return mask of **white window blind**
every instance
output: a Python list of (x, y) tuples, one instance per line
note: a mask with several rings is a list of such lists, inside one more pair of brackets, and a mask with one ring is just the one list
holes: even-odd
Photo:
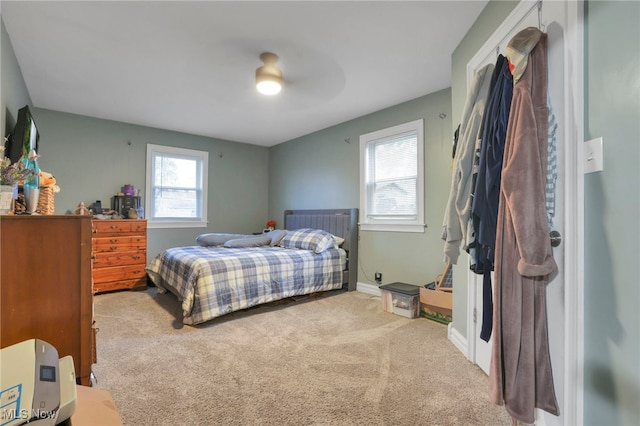
[(147, 215), (150, 227), (165, 227), (206, 226), (206, 207), (207, 193), (206, 189), (208, 160), (208, 152), (154, 145), (147, 145), (147, 189), (146, 193)]
[(364, 220), (361, 224), (365, 230), (391, 230), (415, 232), (424, 230), (423, 186), (423, 124), (422, 119), (412, 122), (368, 134), (361, 136), (361, 205)]

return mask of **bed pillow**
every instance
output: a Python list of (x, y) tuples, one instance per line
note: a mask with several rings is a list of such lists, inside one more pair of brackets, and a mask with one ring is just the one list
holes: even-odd
[(227, 240), (224, 244), (224, 248), (234, 248), (257, 247), (270, 245), (272, 240), (271, 237), (260, 235), (258, 236), (253, 236)]
[(333, 235), (335, 236), (333, 236), (338, 246), (338, 247), (342, 247), (343, 243), (345, 242), (345, 238), (337, 236)]
[(328, 249), (338, 247), (337, 243), (333, 235), (328, 232), (322, 230), (306, 228), (296, 230), (287, 232), (280, 245), (285, 248), (292, 248), (310, 250), (316, 253), (320, 253)]
[(247, 238), (250, 236), (243, 234), (221, 233), (206, 233), (197, 236), (195, 240), (197, 245), (206, 247), (211, 246), (221, 246), (230, 239)]
[(280, 244), (280, 243), (287, 233), (287, 230), (277, 229), (264, 233), (263, 236), (267, 236), (271, 238), (271, 242), (270, 245), (272, 246), (276, 246)]

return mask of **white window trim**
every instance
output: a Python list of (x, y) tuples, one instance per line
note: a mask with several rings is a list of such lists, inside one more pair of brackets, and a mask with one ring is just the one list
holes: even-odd
[[(361, 231), (378, 231), (401, 232), (424, 233), (425, 227), (424, 185), (424, 119), (419, 119), (414, 121), (369, 133), (360, 136), (360, 208), (362, 221), (359, 224)], [(417, 194), (417, 220), (408, 222), (402, 222), (390, 220), (382, 221), (383, 220), (372, 221), (367, 214), (366, 185), (366, 168), (367, 154), (366, 156), (367, 145), (372, 141), (402, 133), (410, 132), (411, 131), (417, 131), (417, 149), (418, 171), (417, 184), (416, 188)]]
[(147, 228), (206, 228), (208, 223), (207, 216), (208, 173), (208, 159), (209, 153), (205, 151), (151, 144), (147, 144), (146, 177), (145, 206), (151, 206), (151, 196), (152, 168), (153, 154), (159, 152), (171, 155), (195, 157), (200, 158), (202, 162), (202, 219), (171, 219), (163, 220), (148, 218), (147, 223)]

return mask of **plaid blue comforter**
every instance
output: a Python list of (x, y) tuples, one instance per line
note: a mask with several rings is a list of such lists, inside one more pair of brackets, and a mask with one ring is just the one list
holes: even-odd
[(318, 254), (306, 250), (275, 247), (230, 248), (190, 246), (168, 249), (157, 256), (146, 270), (153, 282), (161, 289), (169, 290), (177, 295), (182, 301), (183, 323), (192, 325), (204, 322), (216, 317), (235, 311), (293, 296), (341, 288), (343, 279), (343, 271), (346, 267), (346, 252), (342, 249), (330, 249)]

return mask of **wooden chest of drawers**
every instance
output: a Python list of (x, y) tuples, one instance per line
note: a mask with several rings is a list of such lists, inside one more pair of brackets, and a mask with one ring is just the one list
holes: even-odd
[(146, 289), (146, 250), (147, 240), (146, 235), (147, 231), (146, 220), (122, 219), (93, 219), (92, 224), (92, 253), (93, 265), (92, 269), (93, 287), (95, 293), (123, 289)]
[[(51, 344), (57, 349), (59, 358), (70, 354), (73, 358), (76, 380), (89, 387), (92, 365), (95, 361), (95, 330), (93, 326), (93, 298), (91, 284), (91, 222), (88, 216), (62, 215), (3, 215), (0, 219), (0, 244), (2, 248), (0, 258), (0, 347), (3, 348), (33, 338), (41, 339)], [(3, 392), (0, 405), (5, 405)]]

